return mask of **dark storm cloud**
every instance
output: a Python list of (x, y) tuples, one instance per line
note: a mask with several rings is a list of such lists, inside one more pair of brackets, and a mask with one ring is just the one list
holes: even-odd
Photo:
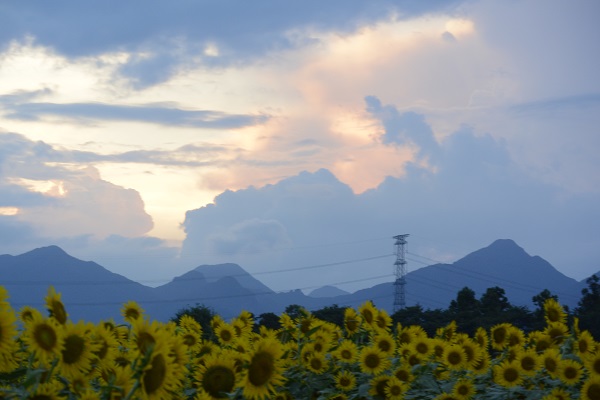
[(55, 116), (67, 118), (77, 122), (99, 121), (103, 120), (114, 121), (131, 121), (160, 124), (161, 125), (191, 127), (213, 129), (233, 129), (263, 123), (269, 118), (265, 115), (252, 115), (228, 114), (223, 112), (206, 110), (188, 110), (162, 105), (151, 105), (135, 106), (115, 105), (100, 103), (72, 103), (64, 104), (40, 102), (33, 103), (9, 104), (5, 103), (6, 118), (23, 120), (38, 120), (45, 116)]

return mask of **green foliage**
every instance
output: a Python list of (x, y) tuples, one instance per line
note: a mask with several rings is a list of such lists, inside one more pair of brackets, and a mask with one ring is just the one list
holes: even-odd
[(172, 321), (178, 323), (183, 315), (188, 315), (201, 325), (203, 332), (202, 339), (212, 339), (214, 336), (213, 331), (211, 326), (211, 322), (213, 318), (216, 314), (212, 309), (203, 305), (197, 304), (195, 306), (191, 306), (183, 309), (180, 309), (171, 320)]
[(588, 287), (582, 290), (582, 296), (573, 314), (579, 319), (579, 324), (580, 328), (589, 330), (596, 340), (600, 340), (600, 278), (596, 275), (594, 275), (586, 280)]

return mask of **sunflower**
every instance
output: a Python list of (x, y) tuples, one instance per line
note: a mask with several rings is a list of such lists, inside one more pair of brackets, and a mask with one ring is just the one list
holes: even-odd
[(595, 354), (588, 357), (584, 360), (584, 363), (591, 377), (600, 377), (600, 351), (597, 351)]
[(492, 327), (490, 333), (490, 337), (492, 348), (498, 350), (502, 350), (508, 345), (509, 331), (512, 326), (508, 323), (502, 323), (496, 325)]
[(553, 341), (551, 337), (543, 332), (535, 331), (530, 334), (529, 339), (529, 343), (532, 344), (537, 352), (543, 352), (552, 347)]
[(328, 369), (329, 365), (328, 361), (322, 353), (313, 353), (308, 359), (305, 364), (307, 369), (316, 374), (322, 374)]
[(100, 395), (92, 390), (91, 389), (81, 393), (78, 398), (80, 400), (101, 400)]
[(167, 352), (167, 349), (161, 344), (153, 347), (149, 362), (144, 369), (140, 378), (141, 386), (139, 392), (144, 400), (151, 400), (169, 398), (169, 393), (174, 391), (177, 387), (179, 383), (174, 375), (174, 365)]
[(472, 339), (468, 339), (463, 341), (463, 342), (459, 344), (463, 349), (465, 353), (466, 357), (466, 361), (469, 366), (475, 365), (483, 355), (483, 351), (481, 347)]
[(187, 347), (189, 352), (193, 354), (199, 350), (202, 339), (200, 333), (194, 330), (189, 329), (185, 329), (178, 334), (182, 338), (183, 342)]
[(0, 308), (10, 308), (10, 305), (7, 300), (10, 297), (8, 291), (2, 286), (0, 286)]
[(32, 390), (27, 397), (28, 400), (59, 400), (63, 398), (60, 396), (60, 392), (62, 385), (57, 381), (51, 381), (49, 382), (41, 383), (38, 385), (33, 385)]
[(572, 399), (572, 395), (560, 387), (555, 387), (550, 393), (550, 394), (542, 398), (542, 400), (570, 400)]
[(457, 399), (454, 395), (447, 393), (442, 393), (434, 398), (434, 400), (457, 400)]
[(286, 313), (282, 313), (279, 318), (279, 322), (283, 329), (294, 332), (296, 330), (296, 326), (294, 320)]
[(346, 330), (346, 335), (352, 335), (358, 332), (360, 328), (361, 324), (361, 317), (354, 309), (349, 307), (344, 310), (344, 326)]
[(507, 343), (509, 347), (520, 347), (524, 345), (526, 340), (524, 332), (520, 329), (514, 326), (510, 325), (508, 329)]
[(393, 371), (393, 376), (399, 380), (408, 384), (413, 381), (415, 377), (412, 372), (412, 368), (409, 366), (405, 365), (401, 365)]
[(81, 372), (78, 372), (71, 375), (68, 386), (70, 391), (77, 395), (78, 398), (84, 393), (92, 390), (91, 385), (91, 381), (89, 376)]
[[(8, 357), (12, 358), (12, 354), (16, 347), (15, 338), (17, 336), (16, 317), (14, 311), (9, 307), (0, 307), (0, 357)], [(0, 369), (2, 369), (1, 365)]]
[(76, 324), (69, 322), (64, 326), (63, 345), (59, 362), (59, 366), (62, 373), (67, 377), (71, 377), (75, 376), (79, 373), (84, 373), (90, 370), (94, 357), (94, 353), (100, 349), (99, 344), (93, 342), (90, 336), (91, 324), (87, 324), (81, 321)]
[(100, 376), (100, 381), (110, 388), (109, 397), (111, 399), (120, 399), (125, 398), (126, 395), (132, 391), (136, 383), (136, 379), (133, 376), (133, 371), (129, 368), (115, 367), (117, 368), (102, 368)]
[(243, 395), (248, 398), (253, 399), (258, 399), (263, 398), (272, 394), (275, 388), (283, 383), (285, 379), (282, 374), (281, 361), (281, 357), (283, 352), (281, 343), (273, 339), (267, 338), (262, 338), (254, 343), (253, 348), (248, 356), (247, 370), (243, 384)]
[(437, 337), (445, 341), (450, 342), (452, 341), (456, 333), (457, 329), (457, 325), (455, 321), (451, 321), (449, 324), (444, 327), (437, 328), (436, 331), (436, 337)]
[(474, 335), (474, 339), (483, 349), (487, 350), (489, 346), (489, 337), (487, 331), (482, 327), (478, 327)]
[(414, 352), (424, 358), (428, 357), (434, 353), (434, 343), (432, 339), (425, 337), (417, 337), (409, 346), (410, 352)]
[(565, 340), (569, 333), (569, 329), (566, 325), (560, 322), (549, 322), (544, 332), (552, 339), (553, 343), (560, 344)]
[(374, 323), (378, 310), (374, 307), (373, 303), (369, 300), (364, 303), (359, 307), (358, 311), (362, 317), (362, 320), (366, 323), (367, 327), (372, 327)]
[(42, 317), (40, 311), (32, 307), (28, 306), (23, 306), (19, 311), (19, 319), (24, 323), (28, 323), (26, 322), (33, 320), (35, 315), (36, 316), (40, 318)]
[(105, 324), (98, 324), (93, 331), (93, 341), (98, 345), (98, 349), (94, 353), (99, 364), (109, 366), (113, 364), (115, 359), (118, 354), (118, 348), (119, 344), (113, 331), (109, 330)]
[(445, 346), (444, 352), (442, 356), (442, 361), (448, 368), (452, 370), (456, 370), (464, 368), (467, 366), (467, 356), (462, 346), (455, 344), (450, 344)]
[(475, 387), (472, 381), (465, 379), (459, 379), (455, 384), (452, 390), (452, 394), (456, 399), (461, 400), (467, 400), (471, 398), (475, 395), (476, 391)]
[(123, 305), (121, 309), (121, 314), (126, 321), (130, 323), (143, 319), (144, 311), (137, 302), (133, 301), (129, 301)]
[(386, 331), (380, 331), (372, 338), (373, 345), (380, 349), (383, 352), (389, 356), (393, 355), (396, 349), (396, 344), (394, 338)]
[(233, 359), (229, 357), (222, 357), (220, 354), (208, 355), (204, 360), (204, 364), (200, 366), (196, 378), (199, 388), (208, 395), (211, 399), (226, 398), (228, 394), (234, 391), (239, 381), (239, 377), (236, 371), (236, 367)]
[(581, 400), (600, 400), (600, 377), (591, 377), (584, 383), (582, 387), (580, 392), (580, 396)]
[(190, 360), (190, 358), (187, 346), (185, 345), (181, 336), (172, 335), (169, 339), (169, 354), (172, 360), (174, 368), (174, 373), (178, 380), (184, 380), (186, 372), (186, 367)]
[(55, 318), (61, 325), (65, 324), (68, 318), (68, 315), (64, 306), (61, 300), (61, 295), (55, 291), (54, 287), (50, 286), (48, 290), (48, 294), (45, 298), (45, 301), (50, 317)]
[(202, 357), (206, 355), (213, 354), (211, 353), (215, 352), (218, 347), (216, 344), (211, 341), (207, 340), (201, 340), (201, 341), (198, 346), (197, 355), (197, 357)]
[(574, 352), (582, 358), (585, 358), (590, 355), (595, 353), (596, 348), (596, 344), (593, 337), (588, 330), (581, 332), (576, 339), (574, 345)]
[(178, 323), (179, 327), (183, 329), (185, 331), (191, 331), (196, 333), (201, 336), (202, 334), (202, 327), (194, 318), (187, 314), (183, 314), (179, 319)]
[(489, 366), (491, 362), (489, 353), (487, 351), (483, 351), (481, 354), (482, 356), (478, 361), (471, 365), (470, 369), (473, 373), (477, 375), (481, 375), (487, 373), (489, 369)]
[(364, 347), (360, 353), (359, 360), (360, 358), (360, 367), (362, 372), (377, 375), (387, 369), (391, 365), (389, 357), (378, 348), (373, 346), (367, 346), (369, 347)]
[(132, 330), (133, 350), (136, 352), (136, 356), (143, 356), (150, 352), (160, 339), (165, 339), (165, 334), (169, 334), (164, 330), (160, 330), (160, 324), (156, 321), (150, 322), (141, 318), (132, 321)]
[(348, 398), (348, 396), (346, 394), (342, 393), (338, 393), (332, 395), (327, 398), (329, 400), (347, 400)]
[(392, 377), (385, 375), (379, 375), (371, 379), (369, 383), (370, 387), (368, 393), (372, 396), (378, 396), (381, 398), (385, 398), (385, 389), (388, 384), (388, 382)]
[(252, 332), (253, 325), (252, 325), (247, 322), (252, 320), (242, 319), (237, 318), (232, 321), (230, 325), (234, 332), (236, 338), (240, 338), (245, 337), (251, 334)]
[(358, 353), (358, 348), (356, 344), (352, 341), (348, 340), (343, 340), (337, 348), (337, 349), (332, 352), (332, 355), (338, 360), (342, 362), (348, 363), (352, 363), (356, 360)]
[(374, 321), (374, 325), (378, 330), (387, 331), (388, 331), (392, 324), (392, 319), (389, 315), (386, 310), (382, 309), (379, 309), (375, 317)]
[(510, 361), (506, 360), (501, 363), (493, 366), (493, 376), (494, 382), (502, 386), (510, 388), (519, 385), (523, 382), (522, 372), (519, 364), (515, 361)]
[(540, 366), (540, 359), (537, 353), (532, 348), (527, 350), (523, 350), (517, 353), (516, 361), (519, 363), (523, 374), (528, 376), (532, 376), (536, 375)]
[(356, 387), (356, 378), (354, 374), (350, 371), (341, 371), (336, 374), (335, 379), (335, 386), (339, 389), (343, 391), (350, 391)]
[(544, 368), (547, 373), (553, 378), (556, 378), (558, 373), (558, 368), (561, 362), (561, 358), (560, 351), (554, 348), (551, 348), (542, 353), (539, 357), (540, 366)]
[(40, 314), (34, 315), (31, 320), (25, 324), (25, 331), (23, 335), (23, 340), (29, 348), (43, 364), (47, 364), (60, 354), (64, 345), (62, 339), (63, 329), (54, 318), (45, 318)]
[(549, 323), (566, 323), (567, 317), (566, 313), (564, 311), (562, 306), (555, 299), (551, 298), (545, 301), (543, 306), (545, 314), (545, 320)]
[(384, 390), (385, 398), (391, 400), (402, 400), (404, 397), (404, 393), (407, 391), (408, 387), (407, 383), (402, 381), (398, 379), (394, 376), (390, 377)]
[(583, 373), (581, 364), (574, 360), (568, 359), (563, 359), (560, 363), (558, 367), (558, 378), (563, 382), (568, 385), (573, 385), (579, 382), (581, 378)]
[(222, 346), (226, 346), (231, 345), (236, 337), (235, 331), (232, 325), (225, 322), (218, 324), (215, 330), (215, 333), (219, 342)]

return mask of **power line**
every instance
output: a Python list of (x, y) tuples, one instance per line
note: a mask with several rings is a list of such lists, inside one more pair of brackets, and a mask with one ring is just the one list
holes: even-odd
[[(265, 275), (282, 273), (298, 271), (331, 267), (355, 263), (375, 260), (392, 256), (394, 254), (384, 254), (375, 256), (363, 258), (353, 259), (336, 262), (297, 267), (285, 269), (280, 269), (264, 271), (260, 271), (252, 273), (240, 273), (226, 276), (233, 277), (242, 277), (260, 275)], [(3, 285), (28, 286), (42, 285), (46, 286), (51, 285), (61, 286), (80, 285), (124, 285), (141, 284), (141, 282), (162, 282), (165, 280), (151, 280), (135, 281), (131, 280), (123, 281), (43, 281), (3, 281)], [(189, 281), (204, 280), (206, 277), (191, 277), (184, 280)], [(194, 269), (186, 273), (194, 271)]]
[[(257, 296), (278, 295), (288, 293), (291, 291), (269, 292), (264, 291), (262, 292), (254, 292), (235, 295), (226, 295), (206, 297), (183, 298), (177, 299), (138, 300), (135, 301), (142, 305), (147, 304), (162, 304), (184, 302), (198, 302), (212, 300), (219, 300)], [(391, 274), (383, 274), (385, 275), (372, 276), (372, 277), (329, 283), (329, 285), (340, 285), (352, 283), (364, 282), (377, 279), (388, 278), (392, 276)], [(67, 309), (71, 306), (97, 306), (122, 305), (123, 302), (113, 302), (78, 303), (70, 303), (66, 304)], [(45, 305), (45, 303), (35, 303), (31, 304), (17, 303), (10, 303), (14, 306), (37, 305), (35, 306)], [(324, 286), (320, 285), (318, 286), (311, 286), (299, 288), (293, 290), (308, 290)]]

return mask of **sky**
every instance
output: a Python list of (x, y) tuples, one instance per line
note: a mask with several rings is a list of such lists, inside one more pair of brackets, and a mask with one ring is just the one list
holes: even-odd
[(594, 0), (544, 0), (368, 1), (345, 0), (289, 2), (274, 1), (106, 1), (94, 4), (72, 0), (51, 1), (0, 2), (0, 254), (20, 254), (38, 247), (57, 245), (77, 258), (95, 261), (108, 269), (149, 286), (157, 286), (200, 265), (235, 262), (276, 291), (311, 290), (329, 284), (350, 291), (394, 280), (394, 235), (409, 233), (406, 258), (408, 271), (439, 262), (452, 262), (499, 239), (511, 238), (531, 255), (539, 255), (564, 274), (580, 281), (600, 270), (600, 51), (600, 3)]

